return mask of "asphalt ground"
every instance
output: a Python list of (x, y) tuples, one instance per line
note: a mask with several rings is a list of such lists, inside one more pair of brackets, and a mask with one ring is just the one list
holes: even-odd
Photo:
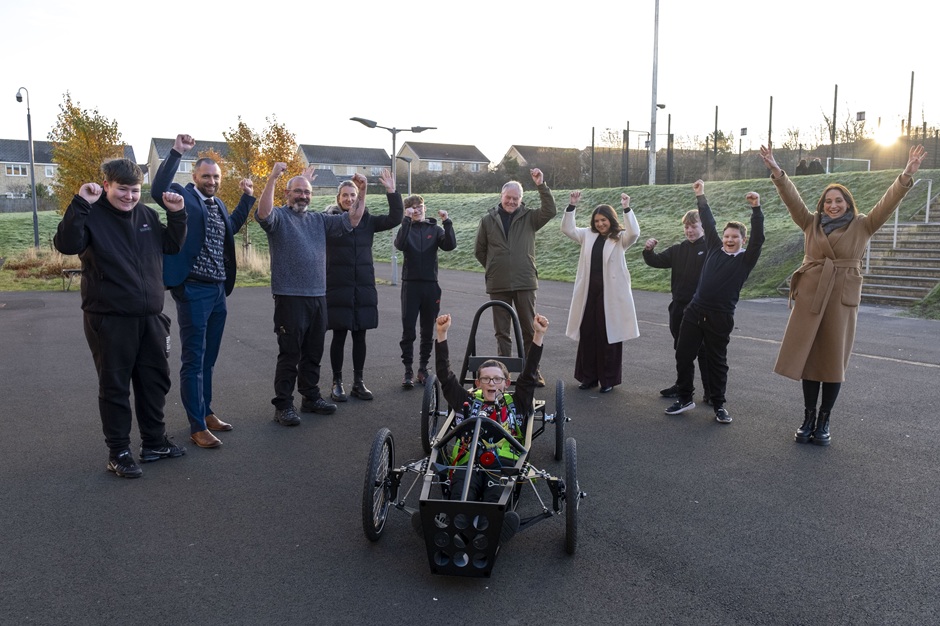
[[(541, 370), (550, 383), (543, 397), (553, 405), (552, 380), (567, 382), (568, 434), (578, 440), (580, 484), (589, 495), (580, 508), (580, 541), (574, 557), (564, 553), (564, 518), (548, 520), (518, 535), (504, 547), (489, 580), (432, 576), (423, 546), (406, 515), (392, 509), (382, 541), (367, 542), (360, 524), (363, 477), (373, 435), (383, 425), (392, 429), (399, 461), (423, 456), (418, 438), (421, 392), (401, 390), (399, 288), (380, 284), (380, 328), (369, 332), (366, 382), (377, 396), (371, 403), (352, 399), (331, 416), (304, 415), (301, 426), (289, 429), (272, 422), (272, 392), (276, 347), (268, 288), (238, 288), (230, 299), (228, 323), (215, 379), (217, 413), (235, 425), (219, 450), (202, 450), (191, 444), (176, 381), (179, 353), (175, 342), (171, 358), (175, 381), (167, 405), (168, 433), (189, 449), (185, 457), (145, 465), (141, 480), (121, 480), (105, 470), (107, 454), (97, 414), (96, 379), (82, 329), (78, 292), (0, 293), (0, 623), (303, 624), (423, 623), (586, 624), (940, 624), (940, 549), (937, 389), (940, 378), (940, 323), (899, 317), (894, 310), (863, 306), (847, 382), (832, 417), (833, 443), (829, 449), (792, 441), (803, 414), (800, 384), (771, 373), (788, 312), (784, 299), (740, 302), (731, 343), (728, 406), (734, 423), (719, 425), (708, 406), (671, 418), (657, 392), (675, 377), (664, 294), (635, 292), (641, 337), (624, 345), (624, 384), (609, 394), (578, 390), (572, 378), (576, 344), (563, 336), (572, 285), (542, 281), (537, 308), (551, 320)], [(463, 352), (472, 315), (485, 300), (482, 274), (442, 271), (443, 310), (456, 316), (450, 344), (455, 362)], [(531, 460), (560, 476), (564, 465), (552, 461), (550, 438), (536, 441)], [(478, 338), (478, 353), (496, 352), (487, 313)]]

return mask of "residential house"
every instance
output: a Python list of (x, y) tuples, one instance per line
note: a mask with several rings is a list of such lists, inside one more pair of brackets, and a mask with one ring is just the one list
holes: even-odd
[(485, 173), (488, 169), (490, 161), (476, 146), (417, 142), (408, 141), (404, 143), (399, 151), (398, 156), (411, 159), (411, 170), (413, 174), (417, 174), (427, 172), (445, 174), (462, 173)]
[(374, 183), (384, 169), (390, 168), (390, 159), (388, 153), (382, 149), (301, 144), (299, 150), (305, 165), (315, 167), (317, 177), (313, 184), (314, 189), (327, 188), (336, 189), (340, 182), (350, 179), (356, 172), (365, 176)]
[(576, 187), (581, 184), (582, 170), (581, 158), (583, 151), (575, 148), (512, 145), (500, 162), (504, 163), (509, 160), (514, 160), (520, 167), (525, 169), (538, 168), (542, 171), (549, 186), (553, 188)]
[[(192, 170), (201, 153), (208, 150), (213, 150), (224, 158), (228, 153), (228, 146), (226, 141), (209, 141), (197, 140), (194, 148), (183, 154), (173, 181), (184, 186), (192, 181)], [(175, 138), (152, 138), (146, 164), (147, 168), (148, 179), (152, 179), (161, 164), (167, 157), (175, 142)]]
[[(29, 195), (31, 182), (29, 172), (29, 140), (0, 139), (0, 197), (17, 198), (23, 198)], [(53, 162), (52, 151), (52, 143), (47, 141), (33, 141), (35, 167), (34, 171), (36, 184), (50, 187), (55, 179), (58, 165)], [(132, 147), (128, 145), (124, 149), (124, 157), (136, 161)]]

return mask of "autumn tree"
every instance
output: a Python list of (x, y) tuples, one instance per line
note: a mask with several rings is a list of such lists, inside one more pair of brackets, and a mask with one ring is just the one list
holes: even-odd
[(264, 179), (265, 181), (275, 162), (283, 162), (287, 164), (287, 168), (275, 186), (275, 198), (283, 198), (287, 183), (292, 177), (302, 174), (304, 169), (304, 161), (300, 154), (295, 135), (288, 130), (285, 125), (277, 121), (274, 115), (266, 120), (268, 125), (261, 137), (261, 159), (263, 163)]
[(123, 157), (124, 147), (116, 121), (110, 121), (96, 110), (81, 109), (80, 103), (72, 101), (70, 93), (66, 91), (55, 126), (48, 136), (52, 146), (52, 157), (58, 168), (52, 190), (56, 197), (60, 213), (64, 213), (73, 196), (85, 182), (102, 182), (101, 165), (108, 160)]

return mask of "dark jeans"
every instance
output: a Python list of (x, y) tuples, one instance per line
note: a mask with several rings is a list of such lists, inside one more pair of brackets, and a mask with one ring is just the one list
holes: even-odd
[(326, 297), (310, 297), (275, 295), (274, 331), (277, 335), (279, 350), (274, 381), (275, 397), (271, 402), (278, 410), (285, 410), (293, 404), (293, 392), (296, 381), (299, 394), (312, 400), (319, 398), (320, 363), (323, 352), (327, 321)]
[(171, 290), (177, 308), (180, 331), (181, 352), (180, 389), (182, 403), (190, 423), (192, 433), (206, 430), (205, 417), (213, 412), (211, 407), (212, 395), (212, 376), (219, 352), (227, 314), (225, 290), (224, 283), (209, 283), (188, 280)]
[(167, 355), (169, 347), (170, 319), (163, 314), (140, 317), (130, 317), (85, 313), (84, 318), (85, 336), (93, 357), (99, 381), (98, 397), (99, 411), (106, 443), (109, 449), (115, 452), (129, 448), (132, 417), (130, 402), (130, 389), (132, 384), (134, 393), (134, 406), (142, 443), (146, 447), (160, 447), (165, 435), (164, 414), (165, 400), (171, 384)]
[(680, 328), (676, 351), (677, 384), (680, 398), (683, 402), (691, 401), (694, 393), (694, 362), (700, 351), (704, 350), (709, 379), (711, 403), (716, 407), (724, 405), (728, 371), (727, 358), (727, 348), (734, 325), (734, 317), (730, 314), (704, 310), (691, 305), (686, 308)]
[(429, 361), (434, 340), (435, 322), (440, 310), (441, 289), (437, 282), (425, 281), (403, 281), (401, 291), (401, 302), (403, 334), (400, 344), (403, 364), (407, 369), (411, 370), (413, 363), (413, 348), (416, 337), (415, 325), (420, 317), (419, 367), (426, 369)]

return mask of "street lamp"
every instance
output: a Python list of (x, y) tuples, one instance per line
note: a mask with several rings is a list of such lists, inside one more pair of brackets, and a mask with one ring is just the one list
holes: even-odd
[(412, 158), (405, 156), (397, 156), (396, 158), (406, 162), (408, 165), (408, 183), (407, 192), (409, 196), (412, 195)]
[(34, 246), (38, 251), (39, 247), (38, 211), (36, 185), (35, 180), (35, 166), (34, 151), (31, 127), (31, 118), (28, 88), (20, 87), (16, 95), (17, 102), (22, 102), (23, 98), (21, 92), (26, 91), (27, 113), (28, 139), (30, 170), (31, 192), (33, 211)]
[(378, 124), (374, 121), (359, 117), (353, 117), (349, 120), (355, 121), (369, 128), (381, 128), (389, 131), (392, 135), (391, 171), (393, 179), (397, 182), (396, 153), (396, 137), (399, 132), (408, 131), (406, 132), (420, 133), (424, 131), (436, 129), (436, 127), (415, 126), (408, 128), (385, 127)]

